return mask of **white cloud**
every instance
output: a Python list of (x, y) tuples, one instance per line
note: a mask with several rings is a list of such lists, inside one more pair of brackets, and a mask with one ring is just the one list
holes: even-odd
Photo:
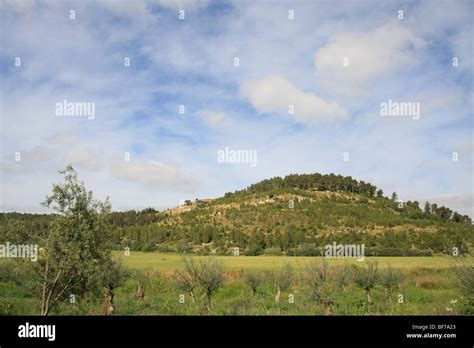
[[(406, 66), (416, 62), (417, 50), (423, 48), (425, 44), (423, 40), (412, 33), (401, 23), (390, 22), (370, 32), (348, 33), (339, 33), (329, 38), (328, 43), (316, 52), (315, 57), (316, 78), (322, 87), (344, 96), (363, 96), (367, 94), (371, 82), (385, 74), (401, 66)], [(344, 66), (344, 58), (348, 58), (348, 66)]]
[(212, 127), (217, 127), (224, 126), (229, 123), (225, 113), (224, 112), (205, 109), (204, 109), (197, 111), (196, 116), (197, 116), (201, 119), (207, 124)]
[(315, 124), (325, 121), (340, 121), (348, 118), (347, 112), (341, 107), (335, 103), (331, 103), (326, 101), (314, 94), (307, 92), (303, 92), (281, 76), (274, 75), (270, 75), (260, 80), (244, 81), (240, 87), (240, 92), (243, 97), (247, 98), (258, 111), (263, 113), (268, 112), (274, 112), (284, 116), (293, 116), (290, 112), (290, 105), (294, 105), (294, 117), (297, 121), (308, 124)]
[(75, 149), (65, 154), (64, 159), (67, 163), (72, 165), (74, 167), (80, 168), (92, 171), (97, 171), (103, 167), (103, 159), (100, 158), (100, 156), (89, 149)]
[(56, 158), (58, 152), (53, 148), (39, 145), (27, 150), (19, 150), (4, 157), (0, 165), (1, 171), (6, 174), (9, 173), (17, 175), (20, 174), (24, 175), (25, 174), (35, 173), (47, 167), (48, 163)]
[(130, 162), (114, 162), (111, 166), (111, 174), (118, 179), (143, 183), (144, 184), (153, 186), (154, 185), (164, 186), (171, 189), (175, 189), (187, 192), (194, 190), (191, 180), (187, 178), (177, 166), (164, 164), (154, 161), (132, 161)]

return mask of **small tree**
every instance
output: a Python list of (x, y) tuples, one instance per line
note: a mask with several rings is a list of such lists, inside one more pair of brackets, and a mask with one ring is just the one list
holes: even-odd
[(336, 281), (337, 287), (343, 291), (345, 291), (346, 287), (352, 282), (354, 276), (353, 273), (353, 267), (348, 265), (343, 265), (339, 267), (338, 268), (335, 274)]
[(225, 278), (224, 273), (224, 268), (223, 263), (219, 261), (212, 258), (206, 262), (201, 260), (198, 275), (198, 281), (200, 286), (205, 290), (205, 294), (207, 299), (207, 308), (208, 312), (210, 312), (212, 305), (211, 301), (213, 293), (224, 285)]
[(428, 215), (431, 214), (431, 206), (429, 202), (427, 201), (425, 204), (424, 210), (424, 214)]
[(463, 262), (459, 262), (452, 269), (456, 277), (456, 284), (462, 294), (466, 297), (467, 301), (467, 306), (465, 310), (465, 314), (474, 314), (474, 266), (468, 264)]
[(324, 306), (326, 315), (330, 315), (333, 314), (332, 307), (334, 303), (334, 298), (335, 290), (331, 283), (331, 279), (330, 270), (327, 261), (324, 259), (318, 262), (309, 263), (306, 268), (305, 276), (307, 284), (311, 287), (312, 295), (314, 299)]
[(174, 276), (176, 281), (178, 285), (178, 288), (184, 291), (188, 292), (192, 300), (193, 304), (196, 304), (195, 290), (198, 285), (199, 281), (199, 268), (198, 266), (192, 257), (183, 257), (184, 267), (184, 271), (176, 271)]
[(393, 192), (391, 196), (391, 198), (392, 202), (396, 202), (398, 201), (398, 197), (396, 193), (397, 192)]
[(294, 270), (292, 266), (286, 261), (280, 270), (273, 273), (274, 284), (276, 289), (275, 300), (276, 304), (279, 305), (281, 294), (282, 291), (286, 291), (290, 288), (294, 281)]
[(146, 276), (143, 272), (139, 271), (136, 274), (137, 283), (136, 296), (135, 294), (136, 299), (140, 301), (144, 299), (145, 295), (145, 288)]
[(369, 304), (373, 302), (370, 295), (370, 291), (376, 286), (379, 279), (378, 264), (375, 262), (369, 262), (366, 268), (358, 268), (355, 276), (355, 280), (356, 284), (364, 290)]
[(384, 288), (386, 293), (387, 299), (392, 303), (392, 293), (394, 289), (398, 289), (403, 279), (402, 272), (398, 269), (393, 268), (389, 265), (388, 267), (381, 272), (380, 278), (380, 282)]
[(103, 288), (104, 301), (103, 308), (103, 315), (110, 315), (115, 311), (114, 298), (115, 295), (114, 290), (119, 286), (120, 286), (129, 274), (125, 269), (122, 263), (119, 261), (107, 260), (101, 267), (98, 273), (96, 274), (95, 279), (91, 279), (91, 286), (94, 286), (94, 284), (100, 284)]
[(47, 196), (43, 205), (53, 210), (57, 215), (53, 221), (46, 236), (39, 236), (43, 249), (36, 266), (37, 274), (39, 278), (41, 297), (41, 315), (47, 315), (62, 300), (71, 294), (80, 295), (90, 291), (90, 280), (100, 271), (101, 265), (110, 261), (110, 254), (111, 246), (108, 240), (110, 228), (108, 217), (111, 208), (108, 200), (101, 202), (93, 198), (93, 191), (87, 191), (83, 183), (78, 181), (76, 171), (70, 165), (59, 173), (64, 174), (65, 184), (53, 184), (52, 196)]
[(251, 288), (253, 295), (256, 295), (258, 291), (258, 287), (259, 287), (263, 280), (263, 279), (262, 275), (258, 272), (252, 271), (247, 271), (243, 273), (243, 279), (246, 284)]

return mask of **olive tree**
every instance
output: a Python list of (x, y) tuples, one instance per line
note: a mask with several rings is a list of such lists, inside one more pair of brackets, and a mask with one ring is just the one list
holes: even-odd
[(256, 271), (245, 271), (243, 274), (243, 279), (246, 284), (251, 288), (253, 295), (256, 295), (258, 291), (258, 288), (263, 281), (263, 278), (261, 273)]
[(64, 184), (53, 184), (52, 193), (42, 204), (46, 207), (52, 209), (56, 216), (53, 220), (46, 235), (40, 237), (42, 249), (36, 268), (40, 288), (41, 308), (41, 314), (46, 315), (65, 298), (72, 294), (79, 296), (85, 293), (98, 283), (91, 284), (91, 280), (98, 279), (94, 277), (104, 264), (110, 261), (111, 257), (110, 252), (111, 248), (108, 242), (110, 227), (108, 217), (111, 207), (108, 199), (104, 202), (94, 199), (92, 191), (87, 191), (83, 182), (79, 182), (76, 171), (70, 165), (60, 172), (64, 176)]
[(364, 290), (369, 304), (372, 303), (372, 299), (370, 295), (370, 291), (376, 286), (379, 281), (380, 277), (379, 278), (378, 264), (375, 262), (369, 262), (366, 268), (357, 268), (355, 275), (355, 280), (356, 284)]
[(225, 280), (223, 263), (210, 257), (210, 259), (206, 261), (201, 261), (199, 265), (198, 278), (198, 282), (200, 286), (204, 289), (207, 300), (207, 307), (208, 313), (211, 309), (212, 305), (211, 301), (213, 293), (217, 290), (223, 287)]
[(183, 257), (184, 267), (184, 271), (175, 271), (174, 277), (178, 285), (178, 288), (184, 291), (188, 292), (191, 297), (193, 303), (196, 304), (195, 290), (199, 283), (199, 268), (198, 266), (192, 257)]
[(115, 308), (114, 300), (115, 294), (114, 292), (117, 287), (123, 284), (124, 280), (129, 276), (129, 272), (126, 270), (121, 262), (110, 259), (101, 265), (100, 269), (95, 276), (89, 280), (89, 288), (97, 287), (97, 285), (101, 285), (103, 288), (104, 303), (103, 304), (103, 315), (110, 315), (114, 312)]
[(401, 270), (394, 268), (389, 265), (388, 267), (381, 272), (380, 277), (380, 284), (384, 287), (388, 301), (392, 302), (392, 294), (393, 290), (398, 289), (403, 279)]
[(273, 280), (276, 292), (275, 297), (275, 301), (277, 305), (279, 305), (281, 294), (281, 292), (288, 290), (292, 285), (295, 279), (295, 273), (293, 267), (287, 262), (285, 262), (281, 269), (273, 272)]
[(326, 260), (322, 259), (321, 261), (316, 261), (307, 264), (305, 271), (305, 279), (311, 290), (313, 298), (319, 302), (320, 304), (324, 306), (326, 315), (330, 315), (333, 313), (332, 308), (334, 304), (334, 297), (336, 294), (336, 290), (332, 282), (332, 275)]

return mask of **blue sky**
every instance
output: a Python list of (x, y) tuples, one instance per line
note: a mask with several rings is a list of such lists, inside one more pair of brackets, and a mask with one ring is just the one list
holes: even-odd
[[(473, 217), (473, 124), (472, 1), (270, 1), (144, 0), (138, 1), (3, 1), (1, 5), (2, 38), (0, 55), (1, 89), (1, 210), (42, 211), (38, 204), (60, 178), (56, 171), (71, 162), (87, 185), (102, 199), (109, 195), (114, 209), (139, 209), (150, 206), (160, 209), (177, 205), (180, 200), (215, 197), (276, 175), (317, 172), (347, 175), (378, 185), (387, 194), (396, 191), (401, 199), (438, 202)], [(63, 100), (95, 103), (95, 117), (57, 117), (54, 106)], [(380, 104), (388, 101), (420, 103), (421, 118), (380, 116)], [(226, 148), (258, 151), (258, 165), (217, 163), (217, 151)], [(179, 20), (179, 10), (185, 10), (185, 19)], [(21, 67), (14, 66), (16, 57), (21, 58)], [(460, 65), (452, 67), (453, 57), (457, 57)], [(124, 66), (124, 58), (130, 58), (131, 66)], [(288, 105), (294, 105), (294, 114), (288, 113)], [(343, 66), (343, 58), (348, 58), (349, 66)], [(179, 113), (180, 104), (185, 106), (184, 114)], [(70, 19), (70, 10), (75, 11), (75, 19)], [(239, 58), (239, 67), (234, 66), (234, 58)], [(350, 160), (343, 161), (345, 151)]]

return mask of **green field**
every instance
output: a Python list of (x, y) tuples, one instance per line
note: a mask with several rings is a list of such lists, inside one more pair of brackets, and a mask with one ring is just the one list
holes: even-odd
[[(121, 285), (115, 288), (115, 315), (326, 315), (327, 306), (314, 298), (311, 286), (305, 279), (306, 266), (312, 261), (321, 261), (322, 257), (248, 256), (193, 256), (196, 261), (205, 263), (212, 259), (217, 259), (223, 263), (225, 273), (225, 282), (212, 296), (213, 305), (211, 310), (206, 309), (205, 294), (201, 286), (196, 288), (196, 303), (192, 302), (189, 293), (178, 287), (174, 271), (183, 268), (183, 260), (180, 254), (133, 252), (127, 257), (121, 252), (114, 252), (114, 259), (121, 259), (130, 273)], [(339, 315), (447, 315), (474, 314), (472, 300), (460, 291), (451, 266), (456, 264), (456, 258), (439, 256), (435, 257), (370, 257), (361, 262), (351, 258), (325, 258), (334, 273), (341, 267), (332, 267), (353, 264), (365, 269), (370, 262), (376, 260), (381, 274), (390, 266), (401, 269), (403, 278), (389, 299), (382, 283), (378, 282), (371, 291), (372, 303), (368, 302), (363, 289), (352, 280), (343, 290), (337, 288), (334, 278), (328, 282), (332, 314)], [(0, 315), (39, 315), (39, 303), (37, 294), (29, 290), (29, 274), (24, 266), (13, 261), (0, 260)], [(97, 293), (78, 299), (74, 306), (66, 300), (50, 314), (63, 315), (103, 315), (103, 294)], [(294, 267), (294, 278), (290, 286), (282, 291), (280, 303), (275, 303), (275, 287), (271, 274), (279, 274), (287, 263)], [(262, 273), (262, 279), (257, 294), (253, 294), (243, 276), (250, 271), (272, 271)], [(143, 283), (144, 297), (140, 301), (136, 296), (138, 283)], [(474, 266), (474, 258), (463, 257), (463, 265)], [(396, 300), (403, 294), (402, 304)], [(295, 302), (289, 302), (290, 296)]]
[[(279, 268), (286, 262), (297, 268), (303, 267), (309, 262), (324, 257), (295, 257), (273, 256), (193, 256), (197, 260), (203, 260), (212, 257), (217, 259), (223, 262), (227, 270), (241, 270), (252, 269), (269, 270)], [(352, 264), (362, 266), (369, 260), (376, 260), (380, 268), (388, 266), (410, 269), (422, 268), (425, 269), (444, 269), (455, 265), (455, 258), (446, 256), (434, 256), (432, 257), (366, 257), (361, 263), (354, 258), (326, 258), (330, 265)], [(132, 251), (128, 257), (123, 252), (114, 252), (114, 257), (121, 259), (127, 267), (135, 269), (152, 269), (161, 272), (171, 271), (177, 269), (181, 269), (183, 265), (182, 256), (178, 254), (152, 252), (152, 253)], [(474, 257), (464, 258), (470, 264), (474, 264)]]

